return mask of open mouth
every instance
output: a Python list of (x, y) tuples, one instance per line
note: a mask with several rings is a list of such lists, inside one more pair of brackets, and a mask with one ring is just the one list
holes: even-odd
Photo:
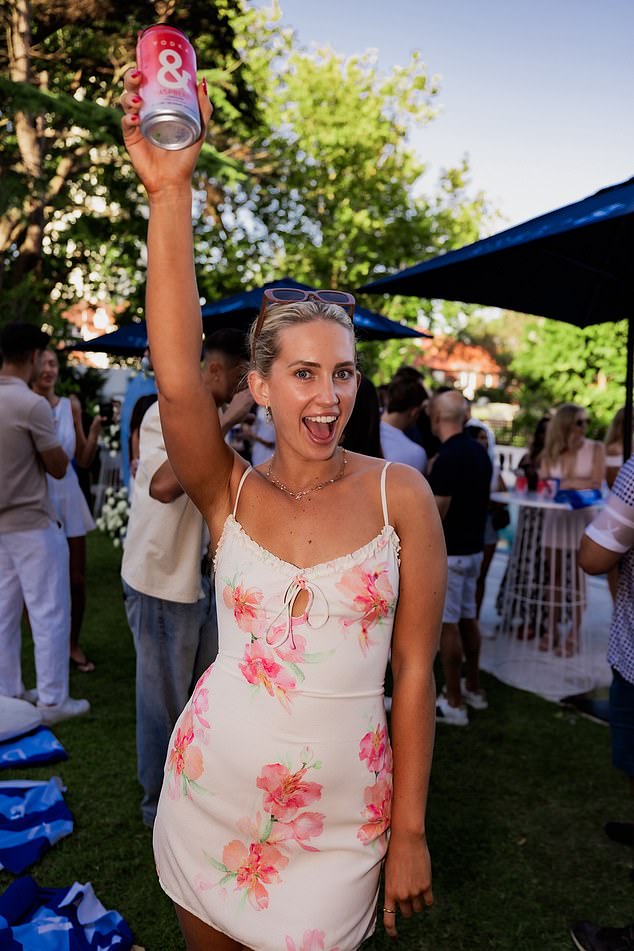
[(332, 437), (338, 418), (336, 415), (323, 415), (319, 416), (309, 416), (303, 417), (303, 422), (313, 439), (319, 442), (328, 442)]

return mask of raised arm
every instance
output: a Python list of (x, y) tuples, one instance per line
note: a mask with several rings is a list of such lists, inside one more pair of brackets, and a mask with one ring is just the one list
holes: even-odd
[(200, 368), (202, 325), (198, 292), (194, 268), (191, 179), (212, 109), (203, 83), (197, 88), (204, 130), (200, 140), (188, 149), (167, 151), (154, 146), (141, 135), (138, 116), (141, 76), (138, 71), (126, 74), (124, 95), (120, 99), (125, 113), (122, 124), (125, 144), (133, 164), (148, 194), (149, 209), (146, 314), (149, 342), (158, 386), (161, 420), (169, 458), (179, 482), (201, 511), (207, 516), (222, 493), (227, 492), (235, 455), (223, 440), (217, 414), (203, 386)]
[[(424, 478), (408, 466), (391, 466), (388, 477), (388, 501), (401, 542), (401, 560), (399, 598), (392, 642), (393, 691), (391, 729), (394, 764), (394, 784), (390, 841), (385, 868), (385, 908), (392, 909), (398, 905), (402, 914), (406, 917), (432, 903), (431, 866), (425, 831), (425, 814), (435, 728), (435, 688), (433, 665), (438, 648), (446, 585), (447, 563), (445, 544), (437, 506)], [(384, 924), (389, 935), (396, 936), (395, 915), (384, 914)]]

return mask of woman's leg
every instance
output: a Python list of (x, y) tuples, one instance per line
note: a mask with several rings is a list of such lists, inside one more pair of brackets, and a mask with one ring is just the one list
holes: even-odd
[(191, 913), (174, 902), (175, 909), (181, 930), (185, 939), (187, 951), (242, 951), (244, 946), (208, 925)]
[(89, 672), (94, 669), (94, 664), (88, 660), (83, 650), (79, 645), (79, 637), (84, 616), (86, 599), (85, 586), (86, 542), (85, 535), (68, 538), (70, 566), (71, 612), (70, 658), (84, 672)]

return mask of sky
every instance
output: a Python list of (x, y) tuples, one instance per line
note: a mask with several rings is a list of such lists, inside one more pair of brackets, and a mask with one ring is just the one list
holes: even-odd
[[(422, 183), (423, 191), (432, 192), (440, 169), (457, 164), (465, 153), (470, 160), (472, 191), (483, 191), (501, 217), (495, 230), (527, 220), (634, 176), (634, 70), (631, 50), (634, 33), (634, 0), (280, 0), (284, 24), (293, 27), (302, 47), (329, 45), (344, 56), (376, 49), (380, 69), (388, 73), (393, 65), (405, 65), (412, 50), (419, 50), (430, 74), (440, 74), (440, 116), (411, 136), (416, 152), (429, 166)], [(267, 6), (266, 0), (253, 0), (256, 6)]]

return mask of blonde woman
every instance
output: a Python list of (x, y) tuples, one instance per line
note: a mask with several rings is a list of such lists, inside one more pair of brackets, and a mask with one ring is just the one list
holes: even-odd
[[(592, 509), (582, 508), (572, 512), (547, 510), (544, 518), (543, 545), (549, 569), (549, 629), (539, 645), (542, 650), (554, 649), (557, 654), (570, 656), (578, 651), (581, 618), (585, 603), (585, 580), (583, 572), (578, 568), (576, 554), (583, 533), (593, 516)], [(585, 437), (589, 420), (585, 407), (572, 403), (565, 403), (559, 407), (549, 423), (540, 464), (540, 478), (558, 478), (561, 489), (601, 489), (605, 471), (605, 454), (603, 444)]]
[[(166, 446), (176, 477), (207, 520), (214, 555), (219, 629), (219, 657), (202, 677), (174, 730), (153, 834), (160, 884), (173, 901), (189, 951), (277, 951), (308, 946), (353, 951), (374, 931), (381, 868), (386, 869), (382, 920), (389, 935), (396, 936), (398, 913), (408, 917), (432, 902), (430, 859), (425, 834), (425, 808), (434, 734), (435, 696), (433, 671), (446, 585), (446, 560), (441, 526), (434, 499), (422, 475), (409, 467), (349, 452), (339, 445), (354, 405), (358, 382), (352, 321), (354, 299), (345, 292), (277, 290), (265, 293), (261, 314), (251, 333), (250, 390), (256, 403), (267, 408), (275, 426), (275, 450), (269, 461), (253, 469), (223, 441), (217, 414), (205, 398), (200, 372), (201, 318), (193, 255), (191, 178), (202, 142), (176, 153), (157, 149), (141, 136), (138, 114), (143, 88), (139, 71), (126, 76), (123, 125), (125, 144), (149, 198), (147, 320)], [(394, 677), (391, 744), (386, 729), (383, 683), (390, 647)], [(204, 123), (212, 112), (203, 83), (198, 97)]]

